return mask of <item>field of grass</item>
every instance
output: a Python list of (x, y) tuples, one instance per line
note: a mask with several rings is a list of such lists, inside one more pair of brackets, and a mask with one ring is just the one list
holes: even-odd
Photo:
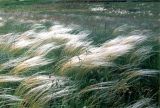
[(0, 0), (0, 108), (159, 108), (160, 100), (160, 18), (159, 3), (106, 3), (68, 3), (56, 2), (52, 0), (27, 0), (23, 1), (19, 0)]

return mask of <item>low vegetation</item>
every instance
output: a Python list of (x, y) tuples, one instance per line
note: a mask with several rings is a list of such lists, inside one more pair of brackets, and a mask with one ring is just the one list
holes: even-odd
[[(25, 15), (26, 19), (16, 17), (10, 15), (1, 17), (0, 18), (0, 108), (107, 108), (158, 108), (160, 101), (159, 102), (160, 92), (159, 90), (160, 84), (159, 80), (160, 76), (160, 52), (159, 48), (160, 44), (159, 29), (150, 30), (150, 29), (139, 29), (130, 25), (125, 24), (118, 26), (109, 25), (113, 29), (109, 30), (110, 36), (110, 38), (104, 38), (96, 36), (94, 38), (92, 31), (85, 29), (78, 25), (70, 23), (71, 24), (66, 24), (56, 21), (49, 21), (49, 19), (34, 18), (30, 19)], [(109, 36), (105, 30), (104, 37), (109, 37)], [(98, 38), (102, 38), (104, 40), (99, 42)], [(39, 15), (37, 14), (28, 14), (31, 15)]]

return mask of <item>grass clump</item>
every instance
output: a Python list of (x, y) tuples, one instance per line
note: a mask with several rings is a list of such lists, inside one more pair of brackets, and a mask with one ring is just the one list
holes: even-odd
[[(88, 39), (91, 34), (91, 32), (82, 29), (74, 25), (66, 25), (58, 23), (54, 23), (45, 28), (45, 23), (40, 23), (37, 21), (31, 21), (25, 29), (21, 28), (20, 31), (16, 29), (14, 33), (10, 33), (10, 31), (5, 31), (0, 37), (0, 103), (0, 107), (5, 108), (83, 108), (138, 108), (153, 107), (158, 108), (159, 102), (159, 77), (160, 73), (159, 68), (159, 36), (147, 32), (136, 30), (136, 27), (131, 27), (127, 25), (123, 25), (116, 27), (111, 31), (115, 36), (99, 44), (93, 44), (95, 40)], [(10, 22), (10, 25), (14, 24), (14, 22)], [(4, 24), (1, 28), (6, 27)], [(120, 36), (119, 34), (124, 34)]]

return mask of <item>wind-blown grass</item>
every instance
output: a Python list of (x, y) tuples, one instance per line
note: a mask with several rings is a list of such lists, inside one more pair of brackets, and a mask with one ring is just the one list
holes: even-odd
[[(154, 107), (158, 107), (159, 85), (159, 74), (158, 66), (159, 50), (157, 47), (159, 44), (158, 37), (153, 38), (142, 32), (135, 34), (129, 33), (123, 36), (118, 36), (98, 45), (94, 45), (88, 38), (90, 31), (81, 31), (80, 29), (78, 33), (71, 32), (79, 28), (72, 26), (66, 26), (59, 24), (54, 25), (48, 29), (37, 30), (37, 26), (43, 26), (40, 24), (36, 26), (32, 26), (32, 29), (21, 33), (8, 34), (0, 36), (0, 54), (8, 55), (6, 60), (0, 59), (0, 85), (2, 89), (0, 93), (0, 107), (23, 108), (59, 108), (63, 107), (68, 108), (106, 108), (106, 106), (110, 108), (140, 108), (153, 106)], [(123, 26), (121, 26), (112, 31), (114, 35)], [(12, 88), (13, 90), (9, 92), (4, 92), (6, 87), (8, 89)], [(8, 98), (8, 101), (4, 100)], [(11, 37), (14, 36), (14, 39)]]

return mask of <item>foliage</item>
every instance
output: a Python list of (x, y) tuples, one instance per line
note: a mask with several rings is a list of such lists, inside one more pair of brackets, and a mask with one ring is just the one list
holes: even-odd
[(36, 18), (26, 19), (20, 18), (16, 20), (8, 18), (2, 17), (0, 21), (4, 23), (0, 27), (2, 31), (0, 37), (0, 107), (4, 108), (77, 108), (142, 108), (149, 107), (158, 108), (160, 91), (159, 90), (159, 78), (160, 74), (159, 67), (160, 62), (159, 59), (160, 51), (159, 49), (160, 39), (157, 34), (159, 33), (158, 29), (151, 30), (151, 26), (148, 30), (142, 28), (138, 30), (139, 28), (130, 24), (117, 23), (120, 25), (108, 25), (113, 29), (106, 30), (102, 30), (102, 25), (97, 25), (99, 29), (95, 29), (94, 26), (95, 22), (90, 22), (92, 29), (97, 30), (91, 32), (79, 26), (72, 24), (65, 24), (57, 22), (49, 22), (49, 21)]

